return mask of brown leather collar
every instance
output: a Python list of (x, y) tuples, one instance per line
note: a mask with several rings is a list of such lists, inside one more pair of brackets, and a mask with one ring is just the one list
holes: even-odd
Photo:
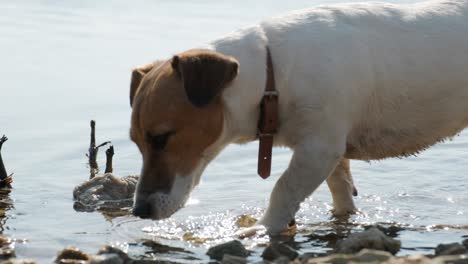
[(259, 118), (257, 136), (259, 140), (258, 170), (258, 175), (264, 179), (271, 175), (271, 164), (273, 141), (273, 135), (277, 132), (278, 126), (278, 93), (275, 87), (275, 81), (273, 68), (273, 64), (270, 51), (268, 47), (266, 47), (266, 82), (265, 91), (260, 106), (260, 114)]

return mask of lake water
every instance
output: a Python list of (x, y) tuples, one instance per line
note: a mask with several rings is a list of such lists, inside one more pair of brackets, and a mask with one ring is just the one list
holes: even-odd
[[(128, 136), (130, 113), (128, 98), (130, 73), (133, 66), (146, 63), (207, 42), (235, 29), (255, 23), (264, 18), (291, 10), (334, 1), (224, 1), (202, 0), (198, 1), (118, 0), (105, 1), (83, 0), (77, 1), (0, 1), (0, 134), (5, 134), (11, 139), (4, 145), (2, 153), (8, 172), (14, 172), (14, 188), (9, 195), (2, 194), (2, 204), (6, 211), (0, 219), (3, 235), (17, 239), (16, 248), (18, 257), (33, 258), (43, 263), (50, 263), (63, 246), (74, 245), (92, 254), (103, 244), (117, 245), (136, 257), (202, 262), (208, 260), (204, 253), (210, 245), (231, 239), (236, 229), (234, 222), (238, 215), (249, 214), (258, 217), (265, 207), (272, 186), (289, 161), (290, 150), (274, 149), (273, 177), (262, 181), (256, 174), (257, 144), (229, 147), (208, 167), (187, 206), (168, 220), (154, 222), (127, 216), (109, 218), (97, 212), (89, 213), (76, 212), (73, 208), (72, 189), (88, 178), (86, 153), (89, 142), (89, 119), (96, 119), (98, 142), (111, 140), (115, 146), (114, 173), (121, 176), (139, 173), (142, 158)], [(322, 186), (304, 204), (298, 215), (299, 229), (303, 231), (291, 243), (302, 252), (324, 252), (328, 248), (307, 234), (359, 230), (361, 224), (384, 223), (398, 223), (406, 228), (398, 234), (404, 247), (400, 254), (430, 253), (436, 244), (442, 242), (457, 242), (468, 235), (468, 134), (466, 130), (452, 141), (438, 145), (416, 157), (368, 163), (352, 161), (352, 170), (359, 193), (356, 202), (362, 213), (351, 218), (347, 224), (333, 222), (330, 216), (331, 197), (326, 186)], [(175, 247), (185, 248), (185, 252), (153, 253), (139, 242), (144, 238)], [(250, 259), (257, 261), (267, 239), (258, 238), (244, 241), (254, 252)], [(99, 162), (103, 167), (105, 154), (101, 151)]]

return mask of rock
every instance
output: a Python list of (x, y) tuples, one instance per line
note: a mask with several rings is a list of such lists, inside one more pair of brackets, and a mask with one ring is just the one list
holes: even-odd
[(400, 257), (396, 257), (385, 251), (363, 249), (358, 254), (334, 254), (324, 257), (307, 259), (302, 261), (302, 263), (311, 264), (325, 263), (336, 264), (359, 263), (365, 263), (372, 264), (378, 263), (393, 264), (406, 264), (410, 263), (415, 264), (468, 264), (468, 255), (462, 255), (442, 256), (432, 259), (423, 255), (415, 255)]
[(11, 259), (4, 261), (0, 262), (0, 264), (37, 264), (37, 262), (33, 260), (29, 259)]
[(78, 248), (74, 247), (68, 247), (59, 252), (59, 253), (56, 258), (55, 263), (84, 263), (91, 258), (85, 253), (79, 250)]
[(119, 248), (107, 245), (106, 245), (99, 250), (97, 254), (90, 262), (92, 264), (121, 264), (129, 262), (131, 262), (131, 260), (129, 256)]
[(308, 259), (317, 258), (326, 256), (326, 253), (318, 253), (309, 252), (302, 254), (296, 259), (300, 262), (298, 263), (303, 263), (307, 262)]
[(336, 253), (343, 253), (347, 254), (352, 253), (356, 253), (363, 249), (371, 249), (387, 251), (395, 255), (399, 250), (401, 246), (401, 242), (387, 236), (381, 231), (374, 227), (359, 233), (352, 234), (345, 239), (337, 242), (337, 247), (335, 250)]
[(185, 253), (192, 253), (182, 248), (169, 246), (162, 244), (152, 240), (148, 240), (144, 239), (146, 240), (142, 240), (142, 245), (143, 245), (152, 249), (149, 252), (157, 254), (164, 253), (172, 253), (176, 252)]
[(289, 264), (291, 263), (291, 259), (289, 259), (289, 258), (285, 256), (282, 256), (280, 257), (273, 261), (275, 262), (272, 263), (277, 264)]
[(227, 254), (224, 254), (221, 263), (224, 264), (245, 264), (247, 263), (247, 259), (244, 257), (235, 256)]
[(384, 233), (384, 234), (393, 238), (397, 236), (400, 231), (405, 230), (401, 227), (392, 225), (387, 227), (385, 226), (379, 225), (376, 225), (372, 226), (367, 226), (366, 229), (367, 230), (373, 227), (377, 228), (378, 229)]
[(12, 239), (5, 237), (0, 235), (0, 260), (7, 260), (16, 257), (15, 251), (14, 248), (14, 244), (12, 244)]
[(112, 253), (106, 253), (108, 254), (103, 254), (95, 256), (93, 256), (91, 260), (88, 262), (91, 264), (124, 264), (125, 262), (125, 260), (121, 258), (118, 254)]
[(463, 246), (467, 249), (468, 249), (468, 239), (466, 239), (462, 241)]
[(468, 253), (468, 250), (464, 246), (459, 243), (453, 243), (449, 244), (439, 244), (435, 249), (435, 254), (436, 256), (447, 255), (452, 255), (463, 254)]
[(13, 247), (7, 246), (0, 248), (0, 260), (8, 260), (8, 259), (16, 257), (15, 251)]
[(229, 242), (214, 246), (214, 247), (209, 248), (206, 254), (211, 258), (214, 259), (221, 261), (222, 260), (224, 255), (227, 254), (234, 256), (242, 257), (246, 257), (250, 254), (249, 253), (245, 248), (240, 241), (236, 240), (234, 240)]
[(302, 263), (312, 264), (319, 263), (326, 263), (341, 264), (354, 262), (361, 263), (379, 263), (384, 262), (392, 258), (392, 254), (385, 251), (363, 249), (357, 254), (333, 254), (325, 257), (315, 258), (309, 259)]
[(284, 243), (271, 243), (268, 247), (267, 246), (261, 255), (263, 259), (272, 261), (277, 259), (283, 256), (288, 258), (289, 260), (293, 260), (299, 256), (299, 254), (292, 248)]

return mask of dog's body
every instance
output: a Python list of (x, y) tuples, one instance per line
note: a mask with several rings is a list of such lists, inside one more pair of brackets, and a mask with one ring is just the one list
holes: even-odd
[[(136, 214), (140, 215), (141, 204), (146, 203), (151, 212), (147, 217), (157, 218), (166, 217), (183, 205), (191, 189), (196, 185), (205, 166), (228, 144), (253, 141), (256, 137), (260, 102), (263, 95), (266, 80), (265, 61), (267, 45), (271, 51), (280, 107), (280, 125), (274, 144), (286, 146), (294, 150), (290, 165), (277, 182), (271, 195), (269, 207), (260, 222), (273, 234), (283, 230), (294, 216), (301, 202), (326, 179), (332, 193), (336, 214), (345, 214), (355, 210), (352, 196), (354, 188), (349, 168), (349, 159), (373, 160), (414, 154), (460, 131), (468, 125), (468, 0), (446, 0), (407, 5), (394, 5), (378, 3), (343, 5), (315, 8), (272, 19), (261, 24), (232, 34), (210, 44), (207, 51), (199, 50), (187, 52), (173, 58), (170, 63), (155, 63), (159, 66), (140, 71), (144, 81), (132, 88), (131, 97), (134, 102), (131, 136), (143, 152), (144, 166), (135, 201)], [(165, 113), (163, 118), (148, 117), (170, 110), (148, 106), (172, 99), (161, 97), (169, 86), (186, 91), (173, 96), (188, 97), (180, 108), (188, 109), (172, 115), (189, 115), (203, 111), (209, 121), (198, 126), (207, 126), (216, 131), (209, 136), (201, 136), (204, 145), (196, 147), (201, 153), (201, 158), (180, 158), (179, 162), (194, 163), (182, 173), (167, 164), (166, 160), (173, 160), (177, 153), (168, 158), (164, 154), (180, 147), (173, 147), (155, 154), (144, 147), (145, 142), (151, 141), (153, 132), (174, 123)], [(219, 66), (212, 67), (210, 62), (201, 62), (194, 71), (197, 75), (224, 76), (216, 85), (215, 94), (204, 99), (205, 92), (189, 87), (188, 82), (197, 84), (207, 82), (205, 78), (187, 77), (192, 68), (183, 65), (201, 61), (200, 56), (216, 58), (215, 62), (224, 61), (226, 66), (222, 71)], [(172, 171), (161, 176), (157, 165), (164, 159), (164, 171)], [(165, 192), (151, 186), (161, 185), (161, 180), (168, 182)], [(145, 130), (150, 130), (150, 139), (145, 138)], [(175, 201), (170, 207), (162, 201)], [(191, 150), (186, 143), (184, 151)]]

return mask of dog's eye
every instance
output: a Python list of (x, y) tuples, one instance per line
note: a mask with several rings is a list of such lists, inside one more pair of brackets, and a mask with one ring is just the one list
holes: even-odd
[(149, 133), (147, 134), (147, 138), (150, 143), (154, 149), (159, 150), (163, 150), (166, 145), (169, 138), (173, 133), (174, 132), (171, 131), (157, 135), (152, 135)]

